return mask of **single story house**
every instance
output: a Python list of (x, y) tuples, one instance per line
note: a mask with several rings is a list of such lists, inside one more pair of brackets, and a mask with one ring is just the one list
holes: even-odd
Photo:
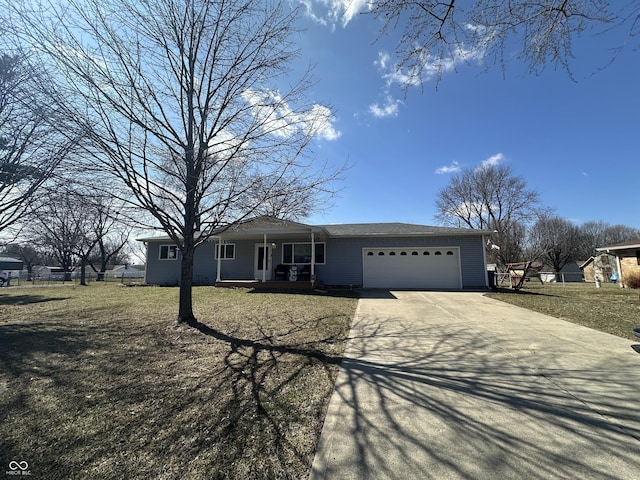
[(12, 278), (18, 279), (21, 275), (21, 272), (23, 268), (23, 261), (12, 257), (0, 256), (0, 286), (3, 286), (5, 282), (6, 282)]
[(640, 239), (624, 242), (604, 247), (596, 248), (596, 251), (609, 253), (615, 256), (617, 269), (620, 277), (620, 284), (629, 288), (632, 278), (636, 279), (640, 278)]
[[(381, 223), (310, 225), (264, 216), (219, 229), (214, 236), (197, 248), (194, 260), (194, 284), (207, 285), (236, 280), (273, 281), (303, 281), (331, 286), (345, 286), (371, 288), (442, 289), (488, 288), (488, 282), (485, 246), (491, 231), (418, 225), (402, 223)], [(145, 283), (177, 286), (180, 276), (180, 251), (167, 237), (141, 238), (146, 247)]]
[(580, 266), (582, 262), (573, 261), (569, 261), (561, 268), (559, 272), (554, 272), (553, 266), (544, 265), (540, 274), (541, 281), (546, 283), (563, 282), (582, 282), (584, 279), (583, 272)]
[(23, 268), (23, 261), (15, 258), (4, 256), (0, 256), (0, 270), (5, 271), (21, 271)]
[(609, 282), (614, 272), (618, 273), (616, 256), (608, 253), (602, 253), (591, 257), (579, 265), (583, 273), (585, 282), (595, 282), (596, 275), (600, 282)]
[(113, 278), (119, 279), (126, 278), (143, 278), (145, 274), (145, 265), (130, 265), (118, 265), (106, 273)]

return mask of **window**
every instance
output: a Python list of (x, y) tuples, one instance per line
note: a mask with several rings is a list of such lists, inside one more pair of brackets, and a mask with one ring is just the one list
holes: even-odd
[(451, 251), (447, 251), (446, 255), (453, 255), (455, 254)]
[(231, 243), (225, 243), (221, 244), (216, 244), (216, 260), (219, 256), (220, 259), (229, 260), (235, 259), (235, 244)]
[(392, 251), (388, 254), (391, 256), (395, 256), (397, 254), (393, 251)]
[(418, 254), (418, 252), (417, 251), (413, 251), (412, 254), (412, 256), (417, 256)]
[(407, 254), (407, 252), (403, 251), (401, 253), (402, 256), (406, 256)]
[(436, 255), (441, 255), (441, 252), (440, 251), (436, 251), (435, 254)]
[(177, 245), (161, 245), (159, 252), (159, 260), (175, 260), (177, 257)]
[(374, 255), (373, 252), (371, 252), (371, 251), (367, 253), (367, 256), (373, 256)]
[(430, 255), (430, 252), (429, 251), (425, 251), (424, 250), (423, 255)]
[[(283, 249), (282, 264), (311, 264), (312, 252), (312, 247), (311, 243), (283, 243)], [(315, 257), (314, 264), (325, 264), (325, 243), (315, 243)]]

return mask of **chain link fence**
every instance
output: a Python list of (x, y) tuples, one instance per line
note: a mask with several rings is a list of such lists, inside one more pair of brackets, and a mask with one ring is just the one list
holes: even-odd
[[(53, 273), (30, 275), (26, 272), (20, 272), (12, 275), (8, 281), (4, 281), (3, 287), (26, 286), (40, 286), (67, 285), (79, 285), (81, 282), (80, 275), (73, 272), (69, 273), (57, 272)], [(95, 283), (99, 284), (114, 283), (144, 283), (144, 275), (137, 276), (133, 276), (129, 274), (124, 274), (119, 275), (108, 272), (102, 273), (97, 273), (92, 271), (85, 274), (85, 283)]]

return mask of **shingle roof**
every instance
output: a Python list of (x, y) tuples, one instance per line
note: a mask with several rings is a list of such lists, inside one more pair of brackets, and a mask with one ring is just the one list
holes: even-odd
[(10, 257), (0, 256), (0, 262), (11, 262), (22, 263), (22, 260), (17, 259)]
[[(304, 227), (312, 229), (324, 229), (330, 237), (361, 237), (384, 236), (455, 236), (478, 235), (488, 235), (494, 232), (487, 230), (481, 230), (475, 229), (420, 225), (414, 224), (396, 222), (384, 223), (361, 223), (339, 224), (315, 225), (307, 225), (294, 222), (281, 221), (285, 228), (287, 225)], [(148, 238), (139, 238), (138, 241), (152, 241), (169, 240), (168, 236)], [(252, 221), (241, 222), (239, 230), (245, 229), (250, 230)], [(223, 226), (214, 233), (217, 234), (226, 231), (233, 232), (233, 229), (227, 230)], [(253, 220), (261, 221), (265, 218), (272, 221), (277, 221), (267, 217), (259, 217)], [(257, 222), (256, 232), (260, 232), (260, 226)]]
[(607, 246), (595, 249), (598, 251), (616, 250), (620, 250), (628, 248), (631, 249), (636, 248), (640, 248), (640, 239), (633, 240), (622, 242)]
[(368, 223), (340, 224), (320, 225), (332, 236), (402, 236), (433, 235), (437, 236), (452, 235), (475, 235), (488, 234), (492, 233), (491, 231), (479, 230), (475, 230), (464, 228), (443, 227), (411, 224), (405, 223), (391, 222), (393, 223)]

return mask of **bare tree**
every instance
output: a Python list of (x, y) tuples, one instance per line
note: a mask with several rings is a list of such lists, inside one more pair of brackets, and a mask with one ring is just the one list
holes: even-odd
[(591, 256), (596, 254), (596, 248), (615, 244), (626, 241), (640, 239), (640, 230), (624, 225), (612, 225), (602, 221), (588, 221), (579, 226), (580, 238), (580, 245), (578, 255), (581, 259), (587, 259)]
[(126, 256), (124, 252), (128, 244), (132, 229), (128, 219), (123, 213), (124, 207), (121, 202), (108, 195), (92, 196), (89, 201), (92, 217), (93, 236), (96, 240), (95, 248), (88, 260), (91, 266), (98, 275), (98, 279), (102, 280), (108, 266), (115, 263), (125, 263)]
[(44, 263), (44, 257), (39, 250), (35, 248), (35, 246), (29, 243), (14, 243), (8, 245), (4, 248), (3, 253), (12, 257), (22, 260), (23, 264), (23, 269), (27, 270), (29, 279), (32, 279), (33, 267)]
[(54, 170), (76, 144), (78, 140), (68, 137), (69, 131), (63, 133), (64, 128), (46, 90), (47, 80), (42, 70), (35, 67), (30, 63), (28, 57), (21, 53), (14, 55), (0, 54), (0, 231), (4, 230), (22, 219), (31, 208), (37, 191), (51, 176)]
[(530, 254), (527, 243), (527, 224), (521, 221), (508, 221), (504, 220), (499, 230), (494, 230), (488, 250), (488, 260), (501, 266), (511, 263), (515, 263), (523, 261), (533, 260), (535, 257)]
[(531, 228), (529, 237), (533, 251), (537, 252), (538, 258), (553, 268), (554, 272), (558, 272), (567, 264), (578, 259), (581, 241), (579, 228), (570, 221), (558, 216), (550, 215), (541, 215)]
[(48, 201), (35, 211), (31, 223), (24, 230), (40, 248), (50, 252), (67, 273), (74, 267), (80, 267), (80, 285), (86, 285), (86, 277), (87, 267), (91, 267), (93, 271), (99, 274), (98, 278), (103, 277), (106, 268), (112, 260), (121, 258), (123, 250), (128, 243), (131, 227), (123, 220), (119, 202), (108, 196), (97, 196), (77, 184), (58, 185), (54, 190), (48, 190)]
[(91, 215), (86, 203), (82, 197), (74, 193), (58, 190), (49, 192), (49, 200), (35, 211), (28, 227), (25, 228), (25, 233), (34, 240), (32, 242), (48, 253), (55, 259), (66, 274), (80, 262), (85, 264), (96, 242), (92, 232), (93, 228)]
[(70, 0), (61, 5), (45, 1), (42, 8), (32, 9), (29, 3), (6, 2), (12, 16), (20, 18), (19, 35), (52, 61), (69, 81), (65, 86), (71, 99), (67, 106), (90, 136), (94, 165), (118, 179), (129, 193), (123, 197), (149, 212), (155, 222), (178, 246), (181, 256), (180, 296), (178, 322), (196, 322), (192, 307), (193, 251), (219, 228), (259, 212), (267, 203), (303, 194), (315, 200), (308, 205), (318, 204), (331, 197), (330, 183), (339, 176), (340, 170), (328, 169), (310, 159), (310, 147), (315, 137), (336, 138), (331, 111), (325, 106), (307, 103), (305, 95), (310, 85), (308, 75), (292, 84), (285, 78), (297, 53), (291, 40), (297, 12), (279, 3), (238, 0), (149, 0), (131, 1)]
[(436, 220), (443, 224), (452, 226), (494, 230), (493, 247), (487, 251), (499, 263), (504, 264), (521, 260), (522, 246), (525, 237), (524, 230), (526, 225), (533, 220), (541, 210), (539, 196), (537, 192), (528, 188), (523, 178), (515, 175), (509, 166), (498, 164), (486, 164), (474, 169), (468, 168), (454, 175), (449, 184), (436, 195)]
[[(401, 26), (402, 35), (397, 47), (398, 69), (402, 71), (406, 86), (420, 84), (425, 77), (439, 76), (459, 62), (479, 61), (486, 65), (500, 64), (504, 69), (507, 58), (519, 60), (528, 66), (530, 72), (538, 74), (550, 63), (556, 68), (562, 67), (571, 75), (570, 64), (574, 57), (573, 44), (576, 38), (586, 33), (601, 34), (612, 28), (626, 30), (630, 41), (640, 33), (639, 1), (634, 0), (620, 3), (601, 0), (576, 1), (570, 0), (541, 0), (531, 1), (477, 0), (473, 2), (439, 1), (408, 2), (400, 0), (371, 0), (370, 5), (372, 14), (383, 22), (382, 34)], [(614, 57), (625, 43), (611, 46)]]

